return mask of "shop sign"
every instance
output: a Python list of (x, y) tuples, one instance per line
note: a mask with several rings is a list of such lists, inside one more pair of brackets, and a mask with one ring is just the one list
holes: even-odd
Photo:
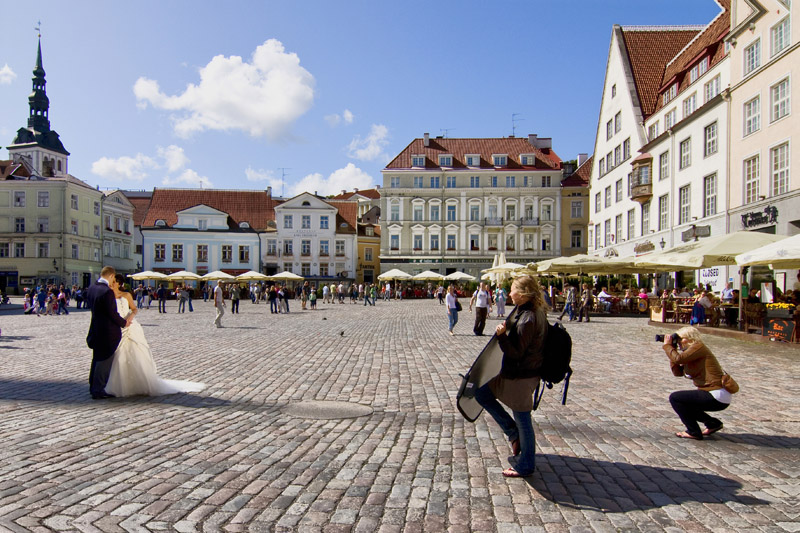
[(681, 234), (682, 238), (682, 242), (687, 242), (700, 237), (709, 237), (711, 233), (710, 225), (700, 226), (693, 225)]
[(743, 228), (750, 228), (766, 224), (773, 224), (777, 223), (778, 215), (778, 211), (776, 207), (772, 206), (766, 206), (763, 211), (757, 212), (745, 213), (741, 215)]
[(634, 246), (634, 254), (641, 254), (654, 251), (656, 246), (650, 241), (645, 241)]
[(619, 255), (615, 248), (610, 248), (605, 252), (604, 257), (618, 257)]

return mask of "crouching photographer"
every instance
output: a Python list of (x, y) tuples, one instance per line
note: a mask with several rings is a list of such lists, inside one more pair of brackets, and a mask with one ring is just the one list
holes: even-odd
[[(738, 386), (731, 376), (724, 372), (711, 350), (702, 342), (700, 332), (694, 327), (688, 326), (680, 329), (672, 335), (658, 335), (656, 341), (663, 341), (663, 348), (670, 360), (672, 372), (676, 376), (683, 376), (692, 380), (698, 390), (675, 391), (669, 397), (672, 407), (686, 427), (686, 431), (676, 433), (677, 437), (699, 440), (722, 429), (723, 422), (707, 413), (721, 411), (727, 408), (731, 401), (732, 394), (738, 391)], [(705, 429), (701, 431), (699, 423), (704, 425)]]

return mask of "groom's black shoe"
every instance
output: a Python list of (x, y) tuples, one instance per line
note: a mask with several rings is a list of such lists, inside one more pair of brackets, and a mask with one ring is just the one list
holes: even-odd
[(104, 393), (100, 393), (102, 394), (93, 394), (91, 397), (96, 400), (102, 399), (115, 398), (115, 396), (110, 394)]

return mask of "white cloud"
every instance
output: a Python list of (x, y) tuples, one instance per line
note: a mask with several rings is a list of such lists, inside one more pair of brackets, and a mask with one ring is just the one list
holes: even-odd
[(114, 181), (123, 181), (128, 180), (137, 181), (141, 181), (148, 177), (148, 170), (158, 168), (158, 164), (151, 158), (140, 153), (133, 157), (123, 156), (115, 159), (104, 157), (92, 163), (91, 172), (104, 178)]
[(11, 84), (17, 76), (15, 72), (11, 69), (7, 63), (0, 69), (0, 84)]
[(373, 124), (370, 131), (369, 135), (363, 139), (358, 135), (354, 137), (348, 147), (348, 155), (352, 158), (364, 161), (371, 161), (381, 159), (388, 159), (389, 157), (383, 150), (388, 144), (388, 129), (385, 125)]
[(337, 114), (325, 115), (324, 120), (332, 127), (337, 127), (342, 121), (346, 124), (352, 124), (354, 120), (354, 115), (349, 109), (345, 109), (341, 115)]
[(156, 108), (172, 112), (176, 134), (183, 137), (207, 130), (242, 130), (254, 137), (266, 137), (272, 140), (278, 139), (288, 131), (294, 121), (310, 109), (314, 96), (314, 77), (301, 64), (295, 53), (286, 53), (281, 42), (271, 39), (256, 48), (249, 63), (238, 56), (215, 56), (200, 72), (200, 84), (189, 84), (183, 93), (171, 97), (162, 92), (157, 81), (140, 77), (133, 87), (139, 108), (146, 108), (148, 104)]
[(167, 185), (179, 185), (183, 184), (191, 186), (198, 186), (201, 188), (212, 188), (213, 184), (207, 177), (201, 176), (195, 171), (190, 169), (187, 169), (177, 177), (166, 177), (162, 180), (162, 184)]
[(303, 192), (316, 193), (323, 196), (339, 194), (343, 190), (353, 190), (353, 188), (366, 189), (374, 187), (373, 180), (371, 176), (351, 163), (348, 163), (345, 167), (335, 171), (326, 178), (321, 173), (315, 173), (307, 175), (297, 183), (291, 186), (289, 196), (295, 196)]
[(270, 170), (264, 170), (262, 169), (256, 170), (251, 167), (247, 167), (245, 170), (245, 174), (248, 181), (256, 182), (261, 181), (266, 181), (271, 183), (269, 184), (274, 184), (275, 182), (280, 183), (280, 179), (276, 180), (274, 171)]
[(169, 172), (177, 172), (186, 166), (190, 161), (187, 156), (185, 156), (183, 148), (176, 145), (171, 145), (165, 148), (159, 146), (157, 150), (158, 156), (164, 159), (166, 167)]

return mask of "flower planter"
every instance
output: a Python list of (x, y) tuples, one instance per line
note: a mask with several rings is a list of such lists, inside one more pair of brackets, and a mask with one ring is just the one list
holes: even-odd
[(784, 309), (767, 309), (766, 313), (767, 313), (766, 317), (773, 318), (784, 318), (789, 319), (793, 318), (794, 314), (794, 310)]

